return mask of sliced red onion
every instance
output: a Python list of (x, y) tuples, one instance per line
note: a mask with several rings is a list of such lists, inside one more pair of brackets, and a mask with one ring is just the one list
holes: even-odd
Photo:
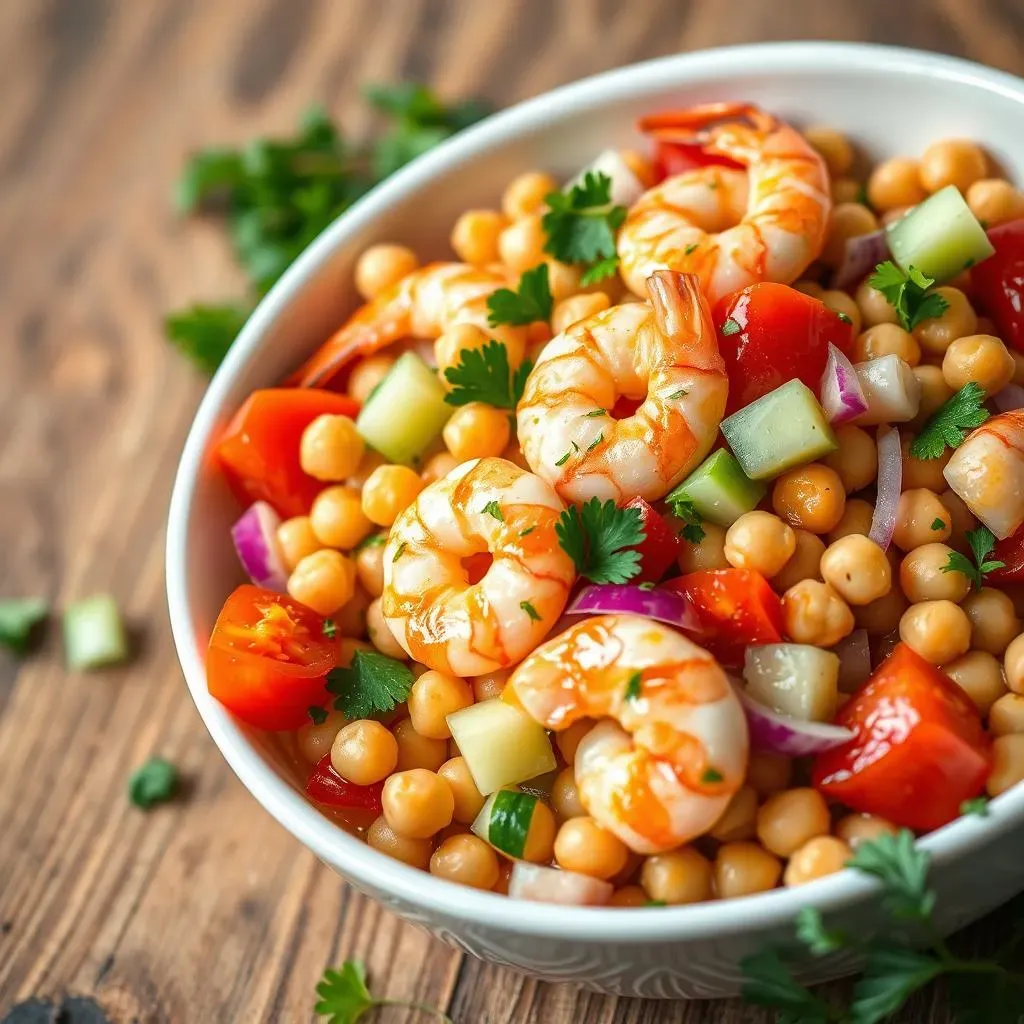
[(700, 630), (700, 623), (691, 605), (683, 595), (667, 589), (645, 589), (637, 585), (595, 584), (583, 588), (565, 611), (566, 615), (581, 614), (613, 614), (624, 613), (641, 615), (683, 629), (695, 631)]
[(843, 262), (831, 277), (830, 288), (849, 292), (880, 263), (890, 259), (890, 252), (885, 229), (847, 239)]
[(240, 560), (252, 582), (259, 586), (282, 593), (286, 592), (287, 574), (277, 539), (277, 530), (281, 522), (280, 518), (270, 505), (262, 501), (257, 501), (247, 509), (231, 529), (231, 536)]
[(868, 632), (863, 629), (856, 629), (831, 649), (840, 659), (838, 686), (841, 693), (853, 693), (870, 677), (872, 670), (871, 656)]
[(508, 893), (511, 898), (568, 905), (585, 906), (606, 905), (614, 892), (614, 887), (611, 883), (575, 872), (552, 868), (517, 860), (510, 875)]
[(890, 543), (895, 525), (898, 505), (902, 487), (902, 456), (900, 436), (897, 428), (884, 427), (879, 430), (877, 439), (878, 466), (876, 503), (868, 536), (886, 551)]
[(644, 186), (617, 150), (610, 149), (602, 152), (570, 182), (566, 186), (567, 191), (571, 186), (581, 183), (587, 172), (605, 174), (610, 180), (610, 198), (612, 203), (628, 207), (632, 205), (638, 200), (645, 190)]
[(821, 405), (830, 423), (837, 425), (848, 421), (865, 412), (868, 406), (861, 384), (853, 365), (837, 346), (830, 343), (827, 362), (821, 381)]
[(768, 752), (794, 758), (814, 755), (847, 743), (855, 736), (850, 729), (826, 723), (804, 721), (776, 713), (750, 697), (742, 688), (737, 686), (737, 691), (747, 717), (751, 749), (756, 752)]
[(1000, 412), (1008, 412), (1024, 408), (1024, 388), (1012, 383), (1007, 385), (992, 397), (993, 403)]

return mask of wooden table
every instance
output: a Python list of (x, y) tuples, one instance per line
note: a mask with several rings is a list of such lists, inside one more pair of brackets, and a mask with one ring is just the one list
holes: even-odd
[[(458, 1024), (760, 1022), (769, 1018), (735, 1003), (670, 1005), (602, 997), (535, 981), (466, 958), (354, 894), (263, 812), (233, 776), (207, 736), (184, 687), (167, 628), (162, 567), (165, 514), (174, 466), (205, 381), (162, 339), (161, 312), (194, 300), (228, 298), (242, 287), (218, 228), (175, 220), (169, 202), (171, 186), (189, 149), (290, 130), (300, 110), (320, 98), (353, 134), (369, 127), (361, 86), (406, 77), (432, 82), (447, 96), (481, 93), (501, 105), (586, 74), (655, 55), (732, 42), (807, 37), (885, 41), (937, 49), (1024, 73), (1024, 7), (1009, 0), (863, 0), (845, 3), (750, 0), (486, 3), (479, 0), (218, 0), (8, 0), (0, 5), (0, 288), (0, 532), (9, 539), (0, 556), (0, 594), (43, 594), (57, 605), (98, 590), (115, 593), (131, 624), (137, 656), (129, 666), (89, 677), (65, 672), (55, 625), (38, 653), (21, 664), (0, 652), (0, 1013), (8, 1024), (50, 1021), (63, 1002), (65, 1024), (291, 1022), (311, 1019), (315, 985), (325, 966), (356, 956), (366, 961), (378, 992), (448, 1008)], [(128, 804), (124, 786), (131, 769), (156, 753), (176, 761), (187, 778), (186, 799), (145, 816)], [(944, 1021), (941, 995), (932, 993), (908, 1008), (904, 1021)], [(1002, 926), (989, 922), (965, 940), (974, 945)]]

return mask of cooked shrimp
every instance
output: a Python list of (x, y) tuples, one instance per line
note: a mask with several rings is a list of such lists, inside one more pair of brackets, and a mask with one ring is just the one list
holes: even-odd
[(617, 240), (622, 277), (632, 291), (640, 296), (652, 271), (663, 268), (696, 274), (711, 304), (725, 295), (759, 281), (789, 283), (797, 279), (823, 248), (831, 205), (829, 179), (823, 159), (795, 129), (747, 103), (722, 103), (644, 118), (639, 126), (659, 138), (678, 142), (701, 143), (705, 153), (729, 158), (746, 167), (746, 171), (724, 166), (706, 166), (672, 177), (646, 192), (630, 210)]
[[(517, 410), (518, 438), (528, 465), (567, 501), (580, 502), (593, 497), (623, 501), (638, 495), (650, 500), (661, 497), (687, 474), (709, 450), (716, 437), (726, 403), (728, 383), (708, 308), (695, 277), (660, 270), (647, 281), (651, 302), (619, 305), (572, 325), (545, 347), (530, 375)], [(620, 397), (644, 400), (632, 415), (617, 420), (610, 411)]]
[(1012, 410), (993, 417), (972, 432), (954, 453), (943, 471), (949, 485), (967, 505), (976, 517), (1000, 539), (1010, 536), (1024, 523), (1024, 410)]
[[(564, 506), (546, 482), (501, 458), (485, 458), (464, 463), (425, 489), (393, 524), (383, 558), (382, 611), (399, 644), (415, 660), (437, 670), (464, 677), (486, 674), (518, 662), (541, 641), (561, 614), (575, 578), (574, 564), (558, 544), (554, 526)], [(479, 580), (472, 578), (486, 568)]]
[(747, 765), (748, 737), (744, 712), (722, 669), (711, 655), (669, 627), (637, 615), (605, 615), (581, 621), (537, 649), (514, 670), (505, 687), (532, 717), (549, 729), (560, 732), (582, 718), (602, 719), (582, 739), (575, 755), (575, 776), (580, 798), (590, 814), (637, 853), (654, 853), (671, 849), (709, 831), (743, 781)]
[(372, 301), (363, 306), (319, 348), (287, 382), (293, 386), (323, 386), (354, 357), (369, 355), (394, 342), (411, 337), (433, 339), (457, 323), (470, 323), (482, 327), (497, 339), (508, 343), (514, 336), (520, 351), (525, 343), (524, 328), (503, 326), (495, 329), (488, 326), (487, 298), (497, 289), (509, 286), (512, 280), (507, 272), (459, 263), (433, 263), (414, 271)]

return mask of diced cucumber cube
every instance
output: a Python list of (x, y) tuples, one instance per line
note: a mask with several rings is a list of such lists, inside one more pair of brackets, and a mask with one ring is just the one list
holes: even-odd
[(741, 516), (755, 508), (766, 493), (766, 485), (747, 478), (733, 454), (724, 449), (719, 449), (706, 458), (688, 477), (666, 496), (666, 502), (671, 506), (673, 502), (686, 501), (691, 503), (702, 519), (722, 527), (729, 527)]
[(414, 352), (407, 352), (401, 356), (364, 404), (356, 420), (356, 428), (367, 444), (393, 463), (411, 464), (437, 437), (454, 409), (444, 401), (446, 390), (435, 373)]
[(770, 479), (790, 468), (806, 463), (836, 450), (838, 446), (835, 436), (813, 392), (800, 379), (793, 379), (730, 416), (721, 423), (721, 430), (744, 473), (753, 480)]
[(994, 249), (983, 227), (971, 211), (962, 195), (954, 185), (949, 185), (932, 195), (887, 228), (887, 241), (894, 260), (906, 272), (913, 267), (939, 283), (949, 280), (993, 254)]
[(126, 661), (128, 657), (128, 645), (121, 616), (113, 597), (103, 594), (86, 598), (68, 605), (63, 616), (63, 629), (67, 664), (70, 669), (93, 669)]

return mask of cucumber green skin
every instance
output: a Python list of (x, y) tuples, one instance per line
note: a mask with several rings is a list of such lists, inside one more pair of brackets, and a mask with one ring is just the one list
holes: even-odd
[(114, 599), (108, 595), (96, 595), (68, 605), (63, 616), (63, 629), (66, 660), (69, 668), (89, 670), (123, 662), (128, 658), (128, 645), (122, 618)]
[(765, 484), (752, 480), (745, 475), (734, 455), (722, 448), (712, 454), (665, 498), (670, 505), (673, 501), (684, 500), (691, 502), (702, 519), (724, 528), (731, 526), (738, 518), (756, 507), (768, 490)]
[(433, 371), (412, 351), (401, 356), (362, 407), (356, 421), (357, 430), (367, 444), (393, 463), (410, 464), (437, 438), (454, 409), (445, 400), (446, 390)]
[(521, 858), (524, 852), (532, 819), (538, 800), (535, 795), (508, 790), (500, 790), (494, 795), (488, 826), (488, 840), (492, 846), (512, 857)]
[(814, 394), (798, 379), (793, 379), (722, 421), (721, 430), (744, 473), (753, 480), (770, 479), (793, 467), (807, 463), (837, 450), (838, 442)]
[(940, 284), (949, 280), (993, 254), (994, 249), (983, 227), (970, 210), (965, 200), (955, 186), (949, 185), (930, 196), (905, 216), (888, 227), (886, 237), (894, 261), (907, 273), (912, 266)]

